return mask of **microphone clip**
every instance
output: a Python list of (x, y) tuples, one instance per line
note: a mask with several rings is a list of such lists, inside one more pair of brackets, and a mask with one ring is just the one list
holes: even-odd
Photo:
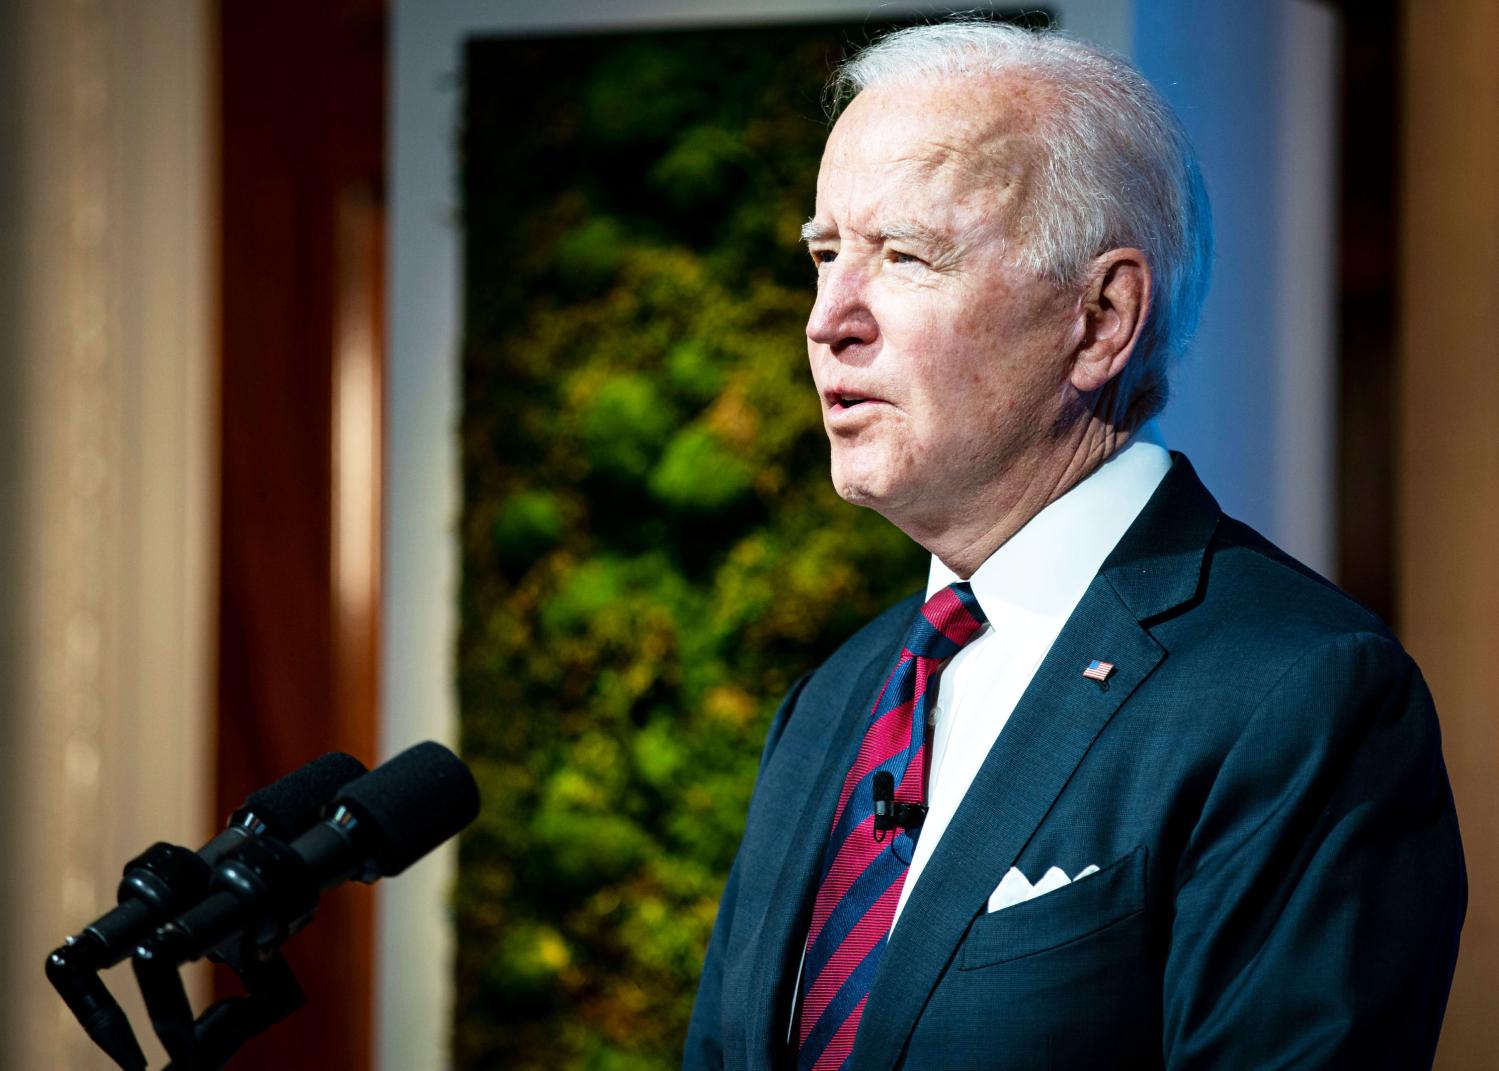
[(872, 785), (874, 816), (874, 840), (881, 844), (888, 832), (898, 829), (915, 831), (922, 825), (928, 809), (925, 804), (894, 800), (894, 777), (888, 770), (875, 773)]

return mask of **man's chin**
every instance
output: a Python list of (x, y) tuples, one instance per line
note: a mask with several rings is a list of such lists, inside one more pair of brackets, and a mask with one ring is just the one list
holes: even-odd
[(835, 489), (841, 498), (850, 504), (870, 508), (875, 508), (878, 500), (867, 488), (857, 484), (847, 485), (835, 485)]
[(836, 492), (842, 499), (851, 504), (872, 509), (883, 513), (883, 509), (891, 500), (889, 481), (877, 478), (869, 474), (843, 474), (834, 470), (832, 481)]

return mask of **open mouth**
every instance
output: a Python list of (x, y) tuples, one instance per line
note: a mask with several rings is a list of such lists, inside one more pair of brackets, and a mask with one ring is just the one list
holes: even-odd
[(829, 408), (835, 411), (849, 410), (866, 403), (879, 401), (879, 398), (855, 392), (840, 390), (827, 391), (825, 397)]

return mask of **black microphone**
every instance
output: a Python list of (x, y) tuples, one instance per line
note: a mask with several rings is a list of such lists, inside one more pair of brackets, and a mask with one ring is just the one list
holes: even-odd
[(126, 864), (117, 895), (118, 906), (100, 917), (49, 956), (46, 967), (48, 979), (94, 1041), (124, 1067), (146, 1066), (125, 1016), (96, 975), (127, 957), (153, 928), (207, 896), (214, 867), (237, 848), (262, 836), (287, 838), (311, 827), (339, 788), (367, 771), (361, 762), (345, 753), (328, 753), (250, 795), (230, 817), (226, 828), (196, 852), (160, 841)]
[(876, 842), (882, 842), (886, 833), (899, 828), (911, 831), (918, 829), (922, 824), (928, 809), (926, 805), (918, 803), (896, 802), (894, 798), (894, 778), (892, 772), (881, 770), (874, 774), (872, 785), (874, 816), (874, 838)]
[(324, 807), (341, 787), (368, 772), (362, 762), (343, 752), (327, 753), (276, 781), (253, 792), (230, 817), (225, 829), (195, 852), (162, 841), (127, 863), (116, 897), (120, 905), (86, 927), (82, 933), (104, 947), (108, 967), (126, 958), (149, 929), (192, 905), (207, 894), (212, 871), (222, 859), (255, 837), (268, 836), (284, 840), (310, 828), (318, 819)]
[(263, 951), (272, 950), (309, 922), (322, 892), (351, 879), (367, 883), (398, 874), (476, 819), (480, 802), (476, 783), (464, 763), (444, 746), (428, 742), (416, 745), (340, 789), (325, 810), (326, 818), (288, 844), (267, 836), (248, 841), (220, 862), (213, 874), (209, 896), (160, 929), (134, 953), (136, 973), (154, 976), (242, 938)]

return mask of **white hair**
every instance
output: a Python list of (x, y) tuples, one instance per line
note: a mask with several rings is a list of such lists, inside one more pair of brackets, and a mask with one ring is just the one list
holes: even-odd
[(1024, 226), (1013, 232), (1029, 235), (1016, 255), (1020, 265), (1064, 287), (1079, 285), (1091, 260), (1109, 249), (1131, 247), (1145, 252), (1153, 277), (1153, 307), (1136, 354), (1135, 411), (1143, 421), (1166, 403), (1166, 365), (1184, 351), (1197, 324), (1213, 253), (1210, 207), (1196, 158), (1182, 125), (1165, 101), (1133, 65), (1114, 53), (1052, 31), (1035, 31), (984, 20), (961, 19), (893, 31), (856, 54), (835, 72), (830, 88), (835, 106), (874, 85), (973, 75), (1014, 73), (1044, 85), (1052, 105), (1032, 118), (1044, 157), (1040, 180), (1025, 210)]

